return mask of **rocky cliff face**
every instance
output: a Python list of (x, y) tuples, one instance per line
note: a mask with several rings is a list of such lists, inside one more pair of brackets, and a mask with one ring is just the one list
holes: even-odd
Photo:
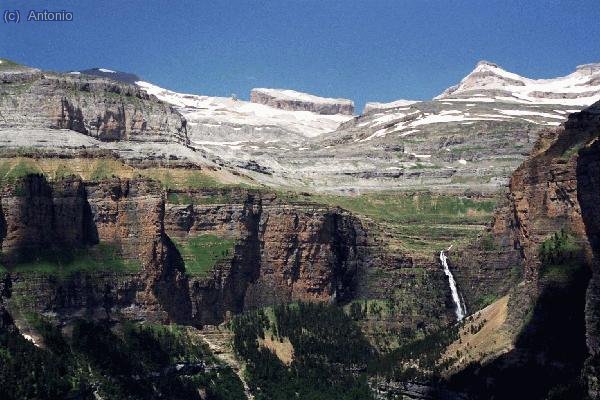
[(468, 310), (473, 311), (478, 310), (486, 306), (498, 295), (506, 293), (523, 278), (523, 255), (517, 232), (514, 228), (513, 212), (510, 203), (507, 201), (496, 209), (491, 224), (475, 243), (466, 249), (456, 249), (449, 251), (449, 258), (448, 262), (459, 285), (459, 289), (465, 301)]
[(107, 79), (83, 75), (49, 73), (21, 67), (0, 71), (0, 105), (3, 117), (0, 121), (0, 128), (37, 128), (70, 129), (104, 141), (119, 141), (124, 140), (187, 143), (186, 121), (167, 104), (162, 103), (139, 88)]
[[(149, 181), (113, 179), (89, 184), (72, 178), (50, 183), (40, 176), (29, 176), (12, 188), (6, 189), (2, 198), (2, 262), (9, 271), (7, 289), (13, 305), (25, 305), (38, 311), (56, 313), (66, 320), (82, 313), (99, 317), (104, 316), (204, 324), (219, 323), (232, 313), (272, 304), (296, 301), (346, 301), (357, 292), (359, 270), (371, 267), (370, 243), (360, 222), (348, 212), (318, 206), (295, 206), (275, 202), (273, 196), (262, 197), (258, 192), (244, 192), (224, 204), (186, 205), (168, 204), (165, 209), (162, 191)], [(205, 276), (184, 273), (184, 262), (174, 242), (207, 234), (233, 239), (235, 243), (232, 255), (220, 261)], [(72, 257), (89, 256), (81, 263), (94, 264), (93, 269), (62, 270), (73, 265)], [(117, 258), (119, 269), (112, 266)]]
[[(597, 366), (598, 342), (598, 312), (597, 255), (599, 222), (597, 217), (598, 197), (598, 150), (597, 139), (600, 132), (600, 108), (597, 104), (581, 112), (572, 114), (562, 127), (544, 132), (534, 148), (531, 157), (514, 172), (510, 183), (507, 205), (499, 210), (487, 236), (481, 238), (475, 247), (453, 258), (457, 278), (467, 298), (472, 302), (481, 295), (511, 293), (508, 320), (516, 336), (516, 351), (523, 356), (524, 352), (538, 352), (548, 358), (557, 357), (557, 364), (573, 362), (572, 368), (581, 368), (579, 355), (586, 340), (590, 358), (587, 365), (588, 389), (594, 399), (598, 394)], [(561, 256), (544, 260), (542, 249), (559, 232), (568, 232), (571, 261), (565, 262)], [(540, 343), (537, 334), (542, 329), (557, 329), (556, 336), (561, 325), (554, 326), (552, 315), (564, 315), (562, 326), (568, 324), (569, 336), (564, 336), (563, 344), (546, 347)], [(561, 346), (571, 349), (569, 357), (560, 354), (553, 349)], [(482, 285), (480, 276), (487, 277), (488, 284)], [(569, 269), (580, 264), (584, 270)], [(564, 291), (564, 296), (560, 299), (555, 297)], [(482, 246), (492, 251), (482, 251)], [(583, 298), (586, 304), (583, 311)], [(508, 364), (516, 362), (514, 358)]]
[[(97, 318), (169, 321), (194, 325), (217, 324), (244, 310), (297, 301), (344, 303), (357, 299), (372, 299), (389, 306), (373, 308), (362, 322), (368, 332), (380, 336), (399, 331), (406, 337), (438, 327), (451, 319), (451, 303), (444, 274), (437, 264), (426, 265), (390, 249), (357, 218), (345, 210), (306, 203), (289, 203), (272, 194), (246, 189), (208, 189), (169, 194), (184, 197), (186, 202), (164, 202), (164, 192), (151, 181), (118, 179), (95, 182), (85, 182), (71, 178), (47, 183), (42, 176), (30, 176), (4, 191), (2, 199), (2, 263), (8, 271), (2, 292), (11, 309), (30, 309), (54, 315), (65, 323), (78, 316)], [(195, 273), (184, 245), (206, 237), (233, 244), (226, 256), (220, 257), (205, 272)], [(212, 256), (201, 246), (192, 250), (199, 251), (202, 263)]]
[[(475, 266), (481, 273), (492, 264), (507, 268), (511, 264), (523, 266), (522, 275), (526, 281), (537, 281), (540, 267), (539, 248), (542, 242), (555, 232), (565, 229), (579, 238), (587, 261), (591, 262), (591, 250), (588, 244), (588, 235), (585, 223), (594, 222), (594, 218), (582, 218), (582, 212), (578, 196), (583, 196), (587, 199), (593, 191), (585, 188), (582, 194), (579, 189), (583, 182), (592, 182), (593, 172), (589, 176), (582, 172), (580, 154), (588, 154), (590, 143), (597, 137), (599, 124), (598, 107), (594, 106), (579, 113), (573, 114), (562, 128), (544, 131), (532, 151), (532, 156), (514, 172), (510, 182), (506, 205), (498, 210), (486, 236), (482, 238), (474, 249), (470, 249), (464, 258), (456, 258), (457, 274), (469, 273), (467, 266), (463, 272), (458, 269), (459, 265)], [(506, 274), (498, 273), (495, 286), (502, 280), (511, 278)], [(488, 258), (485, 251), (480, 251), (482, 247), (487, 247)], [(511, 285), (499, 283), (506, 289)], [(498, 257), (500, 253), (508, 258)], [(471, 262), (474, 256), (478, 262)], [(584, 160), (591, 159), (588, 155)]]
[(264, 104), (279, 109), (294, 111), (308, 111), (320, 114), (327, 115), (341, 114), (346, 115), (352, 115), (354, 111), (354, 105), (351, 100), (341, 99), (325, 98), (295, 91), (293, 90), (256, 88), (251, 91), (250, 99), (252, 103)]
[(52, 186), (44, 179), (37, 176), (29, 176), (12, 187), (8, 187), (3, 191), (1, 200), (2, 220), (5, 226), (2, 244), (2, 263), (10, 264), (25, 260), (41, 252), (53, 247), (80, 247), (92, 242), (89, 225), (89, 216), (85, 207), (85, 189), (83, 183), (79, 180), (68, 180), (62, 181)]
[[(452, 306), (445, 276), (437, 263), (414, 260), (396, 249), (389, 248), (385, 238), (379, 236), (375, 227), (344, 210), (307, 203), (288, 203), (272, 194), (243, 190), (202, 190), (186, 193), (186, 204), (166, 204), (165, 231), (176, 242), (186, 241), (204, 235), (213, 235), (236, 240), (232, 256), (220, 262), (208, 276), (190, 276), (190, 296), (195, 320), (210, 324), (218, 323), (229, 314), (274, 304), (302, 301), (316, 301), (342, 304), (358, 299), (375, 299), (374, 312), (367, 312), (361, 323), (366, 331), (382, 338), (389, 334), (410, 337), (419, 331), (424, 332), (440, 326), (452, 319)], [(387, 347), (386, 339), (381, 339), (381, 347)], [(211, 204), (215, 199), (222, 199), (216, 204)]]
[[(295, 206), (277, 203), (273, 197), (250, 192), (238, 194), (237, 198), (229, 198), (230, 204), (206, 205), (167, 205), (165, 223), (167, 232), (174, 240), (185, 239), (211, 234), (235, 239), (236, 243), (233, 257), (217, 267), (210, 276), (203, 278), (193, 278), (190, 285), (190, 294), (194, 304), (194, 311), (200, 320), (209, 323), (221, 320), (227, 312), (237, 313), (245, 309), (296, 301), (337, 301), (351, 298), (356, 288), (359, 268), (367, 268), (369, 263), (368, 242), (365, 231), (358, 220), (347, 212), (315, 206)], [(212, 196), (206, 192), (194, 196)]]
[(588, 239), (593, 252), (592, 276), (588, 286), (586, 298), (586, 341), (590, 356), (586, 364), (585, 375), (587, 380), (588, 392), (592, 399), (600, 398), (600, 261), (600, 214), (597, 209), (600, 202), (600, 142), (596, 139), (590, 145), (580, 150), (577, 167), (578, 185), (578, 198), (582, 213)]
[(169, 247), (163, 232), (164, 205), (161, 191), (147, 181), (112, 180), (86, 185), (78, 179), (70, 179), (49, 183), (41, 176), (28, 176), (2, 195), (2, 213), (6, 234), (2, 241), (2, 262), (10, 272), (8, 276), (4, 297), (11, 297), (13, 306), (31, 308), (40, 312), (53, 313), (66, 320), (79, 315), (89, 315), (97, 317), (110, 317), (122, 314), (133, 319), (140, 318), (163, 321), (182, 321), (187, 317), (185, 296), (181, 297), (178, 293), (185, 293), (186, 283), (183, 275), (166, 263)]

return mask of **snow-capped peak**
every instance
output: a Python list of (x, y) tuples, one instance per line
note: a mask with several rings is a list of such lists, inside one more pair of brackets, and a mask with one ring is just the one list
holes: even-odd
[(600, 99), (600, 64), (589, 64), (578, 66), (576, 70), (567, 76), (549, 79), (530, 79), (505, 70), (496, 64), (486, 61), (480, 61), (471, 73), (462, 79), (460, 83), (447, 89), (434, 99), (438, 100), (485, 101), (514, 102), (534, 104), (538, 103), (547, 104), (559, 104), (584, 106), (592, 104)]
[(523, 81), (527, 79), (515, 73), (508, 72), (497, 64), (488, 61), (482, 60), (477, 63), (477, 64), (474, 70), (466, 77), (462, 80), (467, 80), (471, 77), (475, 76), (479, 74), (490, 74), (495, 75), (502, 78), (517, 81)]
[(481, 60), (476, 66), (467, 76), (462, 79), (460, 83), (447, 89), (440, 95), (434, 99), (444, 99), (463, 92), (475, 90), (503, 90), (509, 86), (524, 86), (527, 79), (519, 75), (507, 71), (498, 66), (497, 64)]

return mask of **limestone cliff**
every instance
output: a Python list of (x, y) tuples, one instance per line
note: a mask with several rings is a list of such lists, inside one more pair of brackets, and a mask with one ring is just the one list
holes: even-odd
[[(488, 231), (472, 248), (453, 254), (453, 269), (468, 302), (479, 305), (478, 299), (482, 297), (510, 293), (508, 323), (515, 336), (515, 351), (497, 361), (506, 367), (531, 362), (530, 370), (550, 376), (560, 370), (563, 377), (582, 367), (586, 343), (589, 357), (586, 376), (590, 395), (595, 399), (598, 395), (597, 367), (598, 363), (598, 240), (599, 222), (597, 217), (598, 197), (598, 139), (600, 132), (600, 103), (573, 115), (559, 129), (546, 131), (542, 134), (531, 155), (512, 175), (506, 205), (500, 209)], [(544, 250), (552, 247), (561, 237), (568, 238), (569, 256), (572, 261), (564, 262), (563, 257), (548, 257)], [(554, 366), (531, 361), (532, 354), (554, 361)], [(553, 331), (552, 337), (539, 335), (544, 331)], [(574, 265), (581, 265), (583, 270), (574, 269)], [(562, 343), (553, 343), (554, 337)], [(558, 348), (569, 349), (562, 352)]]
[(2, 263), (9, 264), (33, 257), (38, 253), (52, 247), (77, 247), (82, 246), (92, 241), (90, 229), (88, 225), (90, 221), (85, 208), (85, 189), (83, 183), (79, 180), (64, 180), (52, 186), (44, 179), (38, 176), (32, 175), (25, 178), (14, 186), (5, 187), (2, 194), (2, 219), (5, 225), (2, 246)]
[(136, 140), (187, 143), (186, 120), (170, 106), (161, 102), (138, 87), (106, 79), (84, 75), (60, 74), (39, 71), (19, 66), (12, 70), (4, 70), (0, 72), (0, 107), (2, 114), (0, 121), (0, 129), (19, 128), (37, 128), (70, 129), (104, 141)]
[[(358, 268), (368, 265), (367, 237), (359, 221), (348, 213), (340, 210), (314, 206), (294, 206), (276, 203), (272, 196), (263, 197), (256, 193), (247, 193), (236, 199), (229, 198), (229, 204), (205, 204), (167, 205), (165, 222), (167, 234), (175, 240), (188, 238), (210, 233), (237, 240), (233, 256), (213, 271), (211, 276), (191, 279), (190, 288), (196, 314), (202, 321), (213, 322), (222, 319), (224, 311), (236, 313), (248, 308), (295, 301), (337, 301), (351, 298), (357, 285)], [(210, 196), (210, 193), (195, 193), (196, 196)]]
[(185, 295), (182, 300), (177, 292), (185, 292), (186, 283), (182, 274), (167, 263), (168, 243), (163, 233), (164, 204), (162, 194), (155, 185), (147, 181), (111, 180), (87, 185), (78, 179), (70, 178), (50, 183), (41, 176), (30, 175), (6, 190), (2, 196), (2, 219), (6, 226), (6, 234), (1, 242), (2, 262), (9, 271), (6, 297), (10, 297), (14, 306), (26, 306), (40, 312), (50, 312), (65, 320), (80, 315), (108, 318), (122, 314), (133, 319), (145, 318), (163, 321), (182, 321), (187, 318)]
[(279, 109), (294, 111), (309, 111), (325, 115), (341, 114), (346, 115), (352, 115), (354, 111), (354, 104), (351, 100), (327, 98), (317, 96), (292, 90), (280, 89), (274, 89), (256, 88), (251, 91), (250, 100), (254, 103), (264, 104)]
[[(428, 332), (451, 320), (451, 303), (444, 276), (437, 263), (425, 264), (391, 248), (357, 217), (342, 209), (307, 203), (291, 203), (271, 193), (244, 189), (203, 189), (169, 193), (167, 203), (163, 190), (154, 182), (141, 179), (112, 179), (90, 183), (71, 178), (48, 182), (41, 176), (28, 176), (13, 185), (8, 185), (2, 194), (2, 263), (7, 270), (2, 296), (11, 310), (31, 310), (52, 315), (66, 323), (80, 316), (113, 320), (126, 319), (184, 323), (197, 326), (220, 323), (245, 310), (281, 303), (312, 301), (344, 304), (359, 299), (374, 299), (391, 309), (371, 309), (361, 324), (374, 335), (399, 334), (411, 338), (417, 332)], [(189, 243), (212, 236), (219, 242), (233, 244), (213, 261), (203, 244), (193, 249)], [(208, 269), (196, 272), (189, 262), (193, 252), (200, 252), (199, 261)], [(381, 347), (389, 345), (389, 340), (384, 338)]]
[[(2, 194), (2, 262), (9, 271), (6, 297), (16, 306), (25, 305), (40, 312), (53, 313), (65, 319), (84, 314), (98, 317), (143, 319), (184, 322), (197, 325), (222, 322), (228, 314), (270, 304), (295, 301), (342, 301), (352, 297), (356, 290), (359, 268), (369, 268), (370, 262), (366, 234), (356, 218), (344, 211), (317, 206), (294, 206), (273, 203), (273, 196), (263, 198), (257, 193), (245, 193), (239, 199), (216, 205), (182, 205), (168, 204), (165, 211), (164, 192), (152, 181), (115, 179), (97, 182), (86, 182), (73, 178), (48, 183), (42, 176), (28, 176), (13, 186), (8, 186)], [(185, 266), (173, 241), (208, 233), (236, 239), (232, 255), (219, 262), (204, 277), (184, 272)]]
[(591, 398), (600, 398), (600, 261), (600, 214), (597, 209), (600, 202), (600, 143), (597, 138), (591, 144), (580, 150), (577, 167), (578, 185), (578, 198), (582, 213), (588, 239), (593, 252), (592, 276), (588, 286), (586, 298), (586, 342), (590, 355), (583, 375), (587, 378), (588, 392)]
[(211, 324), (221, 321), (229, 314), (273, 304), (301, 301), (315, 301), (345, 304), (351, 301), (371, 299), (387, 306), (366, 315), (361, 322), (365, 330), (381, 337), (391, 333), (395, 338), (401, 330), (403, 336), (412, 337), (417, 332), (427, 332), (449, 322), (452, 317), (452, 306), (445, 276), (436, 263), (413, 259), (402, 252), (388, 247), (386, 240), (377, 234), (377, 228), (342, 209), (326, 207), (319, 204), (289, 202), (273, 194), (250, 190), (215, 190), (205, 189), (176, 194), (185, 201), (168, 203), (166, 207), (165, 232), (175, 242), (186, 242), (207, 234), (235, 240), (235, 245), (231, 257), (224, 259), (206, 276), (190, 276), (190, 296), (192, 303), (194, 320)]

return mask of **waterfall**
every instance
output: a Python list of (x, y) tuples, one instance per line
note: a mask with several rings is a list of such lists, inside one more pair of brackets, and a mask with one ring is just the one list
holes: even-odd
[[(457, 289), (456, 282), (448, 266), (447, 262), (447, 258), (445, 254), (444, 250), (442, 250), (439, 257), (445, 273), (448, 278), (450, 288), (453, 301), (455, 305), (455, 311), (458, 321), (461, 321), (465, 316), (467, 311), (463, 301), (462, 301)], [(448, 248), (449, 251), (452, 246)]]

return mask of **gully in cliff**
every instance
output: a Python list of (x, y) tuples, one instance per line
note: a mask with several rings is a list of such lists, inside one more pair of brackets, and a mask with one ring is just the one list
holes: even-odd
[[(456, 282), (450, 269), (447, 263), (447, 257), (445, 254), (444, 250), (442, 250), (439, 257), (445, 273), (448, 278), (450, 290), (451, 290), (452, 299), (455, 305), (455, 311), (458, 321), (461, 321), (465, 316), (467, 312), (466, 307), (459, 294), (457, 289)], [(448, 251), (453, 247), (451, 246), (445, 251)]]

